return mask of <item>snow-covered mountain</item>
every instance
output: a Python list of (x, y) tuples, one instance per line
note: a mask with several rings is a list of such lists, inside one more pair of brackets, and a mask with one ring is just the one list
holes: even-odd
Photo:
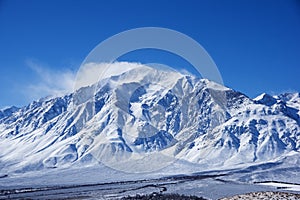
[(22, 108), (13, 107), (0, 111), (0, 173), (21, 172), (51, 168), (67, 167), (74, 165), (80, 166), (95, 165), (100, 163), (113, 168), (129, 172), (157, 170), (168, 165), (177, 160), (189, 163), (199, 164), (203, 169), (220, 168), (234, 168), (241, 165), (250, 165), (276, 161), (281, 162), (291, 155), (300, 160), (300, 93), (284, 94), (277, 96), (263, 94), (256, 98), (252, 99), (241, 93), (205, 79), (201, 79), (171, 71), (161, 71), (145, 66), (129, 69), (122, 74), (103, 79), (94, 85), (82, 88), (73, 93), (61, 97), (40, 99)]

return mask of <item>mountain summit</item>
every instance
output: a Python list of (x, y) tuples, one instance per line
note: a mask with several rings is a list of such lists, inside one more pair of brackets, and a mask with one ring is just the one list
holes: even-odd
[(21, 172), (78, 165), (82, 166), (95, 165), (100, 163), (115, 169), (130, 172), (148, 172), (158, 170), (176, 161), (180, 161), (200, 165), (203, 169), (218, 168), (234, 168), (239, 165), (247, 165), (263, 163), (285, 159), (291, 155), (299, 157), (300, 143), (300, 94), (285, 94), (273, 97), (267, 94), (252, 99), (241, 93), (210, 81), (172, 71), (162, 71), (145, 66), (141, 66), (129, 70), (117, 75), (103, 79), (93, 85), (81, 88), (73, 93), (64, 96), (36, 101), (22, 108), (11, 107), (0, 112), (0, 164), (2, 173)]

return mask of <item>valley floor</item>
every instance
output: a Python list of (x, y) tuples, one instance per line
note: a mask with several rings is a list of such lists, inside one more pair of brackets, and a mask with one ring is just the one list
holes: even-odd
[[(0, 199), (91, 199), (119, 199), (123, 197), (133, 196), (146, 194), (149, 195), (154, 193), (161, 194), (177, 194), (190, 195), (212, 199), (218, 199), (248, 193), (268, 191), (286, 191), (294, 185), (285, 185), (281, 187), (277, 185), (264, 183), (256, 184), (246, 184), (239, 182), (229, 181), (231, 174), (219, 172), (203, 174), (181, 175), (176, 176), (157, 174), (156, 177), (152, 175), (147, 175), (128, 174), (121, 177), (119, 173), (103, 174), (94, 167), (89, 169), (77, 169), (61, 171), (54, 171), (50, 173), (39, 173), (23, 175), (7, 176), (3, 175), (0, 179)], [(115, 180), (118, 176), (120, 181), (110, 181)]]

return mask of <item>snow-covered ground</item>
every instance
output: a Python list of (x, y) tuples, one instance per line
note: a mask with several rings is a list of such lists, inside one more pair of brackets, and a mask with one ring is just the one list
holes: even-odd
[(111, 173), (102, 174), (103, 168), (97, 168), (93, 167), (84, 169), (74, 169), (56, 170), (46, 173), (35, 173), (11, 177), (0, 178), (0, 199), (10, 198), (15, 199), (27, 198), (34, 199), (80, 198), (87, 199), (115, 199), (130, 195), (131, 196), (138, 194), (166, 193), (175, 193), (200, 196), (212, 199), (217, 199), (223, 197), (249, 192), (269, 190), (269, 187), (259, 185), (242, 183), (230, 181), (225, 181), (228, 174), (220, 172), (210, 172), (206, 173), (172, 176), (174, 175), (150, 174), (126, 174), (112, 170)]
[(259, 183), (259, 185), (269, 186), (273, 186), (273, 187), (282, 189), (288, 191), (295, 191), (300, 192), (300, 184), (285, 183), (273, 182), (265, 182), (263, 183)]
[[(114, 199), (126, 196), (134, 196), (137, 194), (168, 193), (175, 193), (200, 196), (210, 199), (216, 199), (254, 192), (275, 191), (287, 191), (288, 186), (290, 192), (297, 192), (298, 188), (294, 185), (283, 184), (279, 185), (241, 182), (240, 177), (250, 177), (254, 174), (241, 169), (217, 171), (215, 170), (196, 173), (180, 173), (181, 170), (188, 172), (187, 168), (192, 166), (185, 166), (181, 163), (176, 163), (172, 166), (155, 173), (124, 173), (101, 165), (89, 167), (54, 169), (43, 171), (13, 174), (0, 178), (0, 199), (10, 198), (15, 199), (25, 198), (36, 199), (80, 198), (85, 199)], [(192, 171), (193, 171), (197, 170), (196, 167)]]

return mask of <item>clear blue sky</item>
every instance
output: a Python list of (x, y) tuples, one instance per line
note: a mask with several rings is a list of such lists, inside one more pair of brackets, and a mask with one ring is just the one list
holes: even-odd
[[(0, 108), (9, 105), (26, 106), (37, 94), (29, 95), (30, 91), (37, 90), (38, 84), (47, 85), (47, 78), (56, 73), (76, 72), (84, 58), (98, 43), (111, 36), (122, 31), (134, 28), (150, 26), (170, 28), (188, 35), (200, 43), (208, 52), (214, 60), (222, 75), (225, 85), (240, 91), (253, 98), (264, 91), (273, 94), (289, 91), (300, 91), (300, 1), (292, 0), (222, 0), (192, 1), (184, 0), (180, 1), (152, 0), (135, 1), (131, 0), (89, 1), (45, 0), (41, 1), (0, 0)], [(157, 52), (145, 51), (128, 57), (132, 61), (149, 62), (166, 62), (170, 65), (176, 63), (176, 59), (167, 60), (168, 56), (157, 56)], [(39, 68), (33, 66), (42, 66), (49, 76), (42, 77)], [(57, 79), (55, 87), (59, 87), (60, 81)], [(41, 95), (46, 94), (38, 90)]]

